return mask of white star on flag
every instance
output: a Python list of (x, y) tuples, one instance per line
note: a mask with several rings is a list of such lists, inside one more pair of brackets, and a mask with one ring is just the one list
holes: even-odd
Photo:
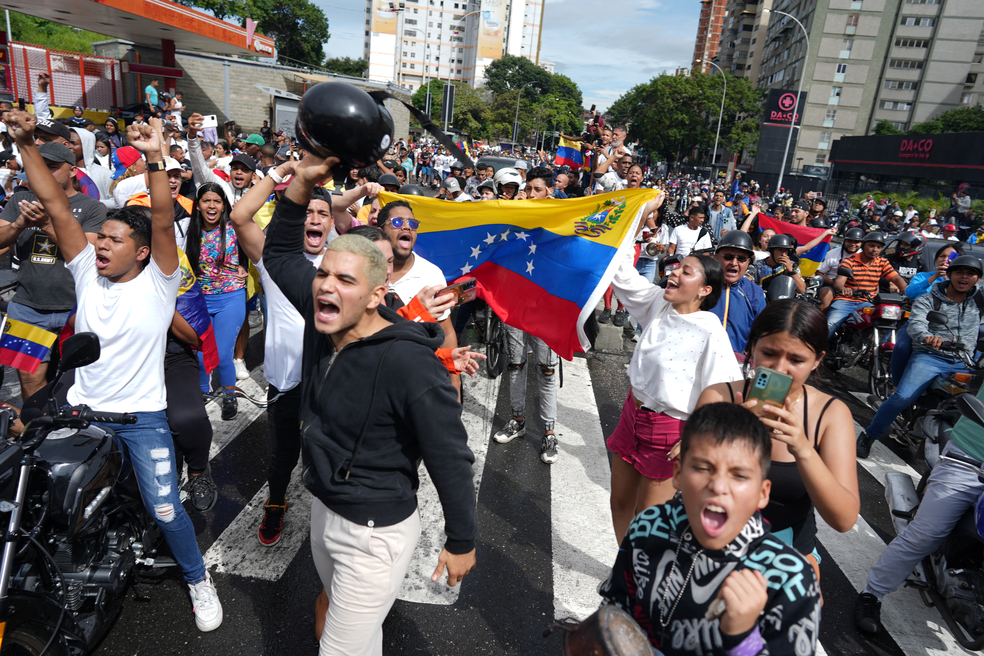
[(515, 234), (516, 238), (517, 239), (526, 241), (524, 240), (530, 235), (524, 231)]
[(479, 258), (480, 250), (480, 244), (479, 246), (470, 248), (472, 252), (470, 257), (477, 258), (475, 259)]
[(537, 244), (531, 244), (529, 248), (529, 254), (533, 255), (534, 254), (535, 254), (537, 246), (535, 245)]
[(473, 267), (469, 264), (466, 264), (465, 266), (461, 268), (462, 275), (466, 275), (467, 274), (471, 271)]
[(506, 241), (508, 237), (510, 231), (507, 229), (501, 234), (501, 241)]
[(534, 262), (530, 261), (527, 264), (527, 273), (531, 275), (533, 271), (534, 267), (533, 263)]
[(490, 233), (487, 233), (487, 238), (483, 241), (488, 244), (490, 245), (495, 241), (495, 237)]

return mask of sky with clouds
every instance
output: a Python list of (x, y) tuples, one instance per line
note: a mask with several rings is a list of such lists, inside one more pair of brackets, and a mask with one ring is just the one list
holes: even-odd
[[(602, 110), (635, 85), (645, 82), (665, 71), (671, 73), (678, 67), (689, 67), (693, 53), (700, 7), (698, 0), (546, 0), (540, 58), (556, 64), (555, 72), (566, 75), (575, 81), (582, 90), (585, 108), (595, 104)], [(329, 20), (331, 37), (324, 48), (328, 57), (363, 57), (364, 7), (359, 0), (311, 0), (323, 10)]]

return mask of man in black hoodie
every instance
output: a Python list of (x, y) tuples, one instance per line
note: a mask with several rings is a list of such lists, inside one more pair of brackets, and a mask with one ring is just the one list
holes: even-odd
[(387, 264), (380, 250), (371, 241), (356, 235), (344, 235), (330, 244), (317, 270), (303, 255), (305, 212), (314, 185), (328, 177), (337, 159), (322, 160), (309, 153), (298, 165), (268, 229), (262, 258), (272, 279), (305, 319), (301, 420), (304, 485), (313, 493), (311, 530), (312, 556), (330, 598), (319, 654), (382, 654), (382, 626), (405, 575), (421, 529), (416, 497), (418, 463), (422, 457), (439, 493), (445, 516), (447, 539), (431, 581), (437, 581), (447, 566), (449, 585), (454, 586), (475, 566), (474, 540), (477, 524), (471, 454), (455, 390), (434, 351), (445, 339), (438, 324), (408, 322), (384, 306)]

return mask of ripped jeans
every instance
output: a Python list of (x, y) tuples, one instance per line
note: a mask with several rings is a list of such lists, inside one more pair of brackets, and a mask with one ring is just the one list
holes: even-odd
[(179, 496), (179, 480), (175, 465), (172, 436), (167, 421), (166, 414), (164, 410), (155, 412), (137, 412), (138, 422), (131, 425), (106, 424), (128, 448), (128, 463), (132, 466), (146, 508), (162, 531), (176, 561), (182, 570), (185, 581), (191, 585), (205, 580), (206, 570), (191, 521), (181, 503)]
[(513, 417), (525, 416), (527, 377), (525, 366), (527, 362), (527, 343), (532, 348), (537, 367), (537, 378), (539, 389), (540, 416), (545, 431), (553, 431), (557, 414), (557, 368), (559, 364), (559, 357), (542, 340), (514, 327), (504, 324), (508, 353), (508, 367), (510, 386), (510, 400)]

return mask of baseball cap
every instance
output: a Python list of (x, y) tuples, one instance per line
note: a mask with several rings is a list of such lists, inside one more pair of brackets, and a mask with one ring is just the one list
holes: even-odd
[(274, 133), (275, 135), (276, 136), (284, 136), (284, 131), (282, 130), (278, 130)]
[(132, 165), (141, 158), (139, 151), (132, 147), (127, 146), (118, 148), (113, 152), (111, 160), (115, 170), (110, 178), (116, 180)]
[(36, 121), (36, 129), (64, 139), (70, 142), (70, 131), (67, 126), (60, 122), (44, 118), (38, 118)]
[(956, 226), (953, 224), (946, 224), (943, 228), (944, 231), (952, 231), (956, 232), (958, 230)]
[(514, 167), (518, 170), (527, 170), (527, 166), (526, 162), (522, 160), (518, 160), (515, 165)]
[(253, 133), (249, 135), (245, 140), (246, 143), (257, 145), (265, 145), (265, 141), (261, 135)]
[(812, 207), (812, 202), (805, 200), (800, 200), (793, 203), (792, 207), (801, 209), (808, 212)]
[(255, 159), (245, 154), (239, 153), (231, 160), (230, 165), (237, 163), (237, 162), (247, 167), (252, 171), (255, 171), (256, 167)]
[(165, 171), (178, 170), (183, 170), (181, 165), (176, 159), (169, 157), (164, 157), (163, 159), (165, 166)]
[(444, 181), (443, 185), (446, 190), (452, 192), (456, 192), (461, 191), (459, 183), (457, 179), (453, 177), (449, 177)]
[(76, 158), (73, 152), (63, 144), (54, 142), (49, 142), (41, 145), (38, 149), (43, 158), (50, 161), (67, 163), (72, 166), (76, 165)]

